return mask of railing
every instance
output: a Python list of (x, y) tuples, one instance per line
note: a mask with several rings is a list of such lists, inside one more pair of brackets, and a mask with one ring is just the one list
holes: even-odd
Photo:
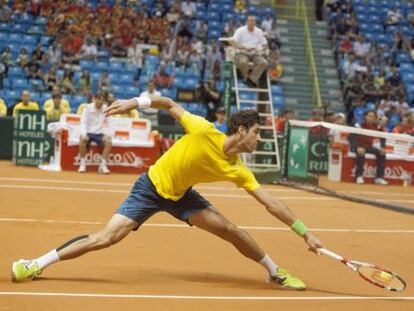
[(304, 40), (305, 50), (310, 70), (309, 73), (312, 82), (313, 94), (313, 102), (316, 107), (322, 107), (322, 101), (320, 93), (320, 88), (318, 75), (316, 66), (314, 58), (312, 40), (309, 29), (309, 15), (313, 13), (313, 8), (308, 6), (306, 3), (307, 0), (295, 0), (293, 4), (289, 5), (281, 4), (277, 4), (275, 0), (273, 0), (273, 6), (276, 10), (278, 19), (292, 20), (301, 21), (304, 27)]
[(322, 107), (322, 101), (320, 91), (320, 87), (317, 69), (316, 66), (313, 51), (312, 39), (310, 34), (307, 10), (306, 0), (302, 0), (301, 5), (301, 10), (303, 18), (304, 30), (304, 34), (305, 50), (310, 70), (309, 74), (312, 82), (313, 92), (313, 102), (316, 107)]

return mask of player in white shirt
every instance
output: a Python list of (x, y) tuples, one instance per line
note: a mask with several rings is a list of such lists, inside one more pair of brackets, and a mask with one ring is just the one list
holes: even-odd
[[(268, 65), (268, 63), (265, 57), (268, 51), (268, 44), (263, 32), (261, 29), (255, 26), (256, 22), (255, 16), (250, 15), (247, 19), (246, 25), (238, 28), (234, 33), (233, 38), (236, 43), (238, 48), (238, 52), (236, 56), (236, 66), (240, 71), (244, 79), (248, 84), (252, 84), (257, 87), (259, 84), (259, 80)], [(250, 73), (249, 69), (249, 62), (253, 62), (254, 66)]]
[(78, 172), (82, 173), (86, 172), (86, 164), (85, 157), (88, 146), (92, 142), (103, 146), (102, 156), (98, 171), (100, 173), (107, 174), (111, 173), (107, 167), (107, 160), (112, 148), (112, 142), (110, 137), (104, 134), (103, 128), (105, 120), (107, 119), (104, 112), (107, 107), (104, 103), (102, 94), (99, 93), (94, 96), (94, 101), (91, 103), (86, 105), (83, 111), (81, 119), (81, 124), (82, 130), (79, 143), (80, 164)]

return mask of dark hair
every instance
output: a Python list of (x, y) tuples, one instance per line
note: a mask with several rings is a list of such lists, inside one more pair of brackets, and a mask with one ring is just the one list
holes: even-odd
[(377, 118), (378, 116), (376, 110), (370, 109), (369, 109), (365, 111), (364, 114), (364, 118), (370, 113), (374, 113)]
[(231, 115), (228, 121), (226, 134), (230, 136), (238, 132), (239, 126), (243, 126), (245, 127), (247, 131), (253, 126), (257, 123), (260, 124), (260, 121), (258, 112), (254, 110), (243, 110)]

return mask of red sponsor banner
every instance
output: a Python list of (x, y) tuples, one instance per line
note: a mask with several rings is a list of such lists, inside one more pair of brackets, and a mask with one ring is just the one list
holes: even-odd
[[(148, 148), (140, 147), (120, 147), (114, 146), (108, 158), (107, 165), (111, 172), (136, 173), (142, 173), (147, 171), (150, 165), (154, 164), (158, 159), (160, 155), (160, 146), (158, 137), (154, 138), (155, 143), (153, 147)], [(62, 131), (62, 137), (61, 154), (60, 163), (62, 170), (78, 170), (80, 162), (79, 149), (77, 145), (73, 146), (67, 146), (67, 131)], [(102, 147), (97, 146), (91, 146), (88, 151), (85, 157), (88, 172), (89, 171), (97, 171), (101, 160)]]
[(146, 129), (147, 127), (147, 122), (143, 121), (132, 121), (132, 128), (137, 129)]
[[(391, 160), (387, 159), (385, 162), (384, 179), (388, 181), (391, 184), (402, 184), (405, 173), (414, 174), (414, 162), (410, 161), (398, 160)], [(355, 182), (356, 163), (356, 159), (345, 156), (343, 159), (341, 176), (341, 180), (347, 182)], [(376, 176), (376, 159), (365, 159), (364, 168), (364, 178), (366, 183), (373, 183)]]

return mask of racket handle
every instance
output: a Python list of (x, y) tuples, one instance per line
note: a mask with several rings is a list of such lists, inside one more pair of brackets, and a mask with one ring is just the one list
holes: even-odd
[(327, 256), (337, 260), (339, 261), (343, 261), (343, 257), (327, 249), (323, 248), (319, 248), (318, 251), (319, 253)]

